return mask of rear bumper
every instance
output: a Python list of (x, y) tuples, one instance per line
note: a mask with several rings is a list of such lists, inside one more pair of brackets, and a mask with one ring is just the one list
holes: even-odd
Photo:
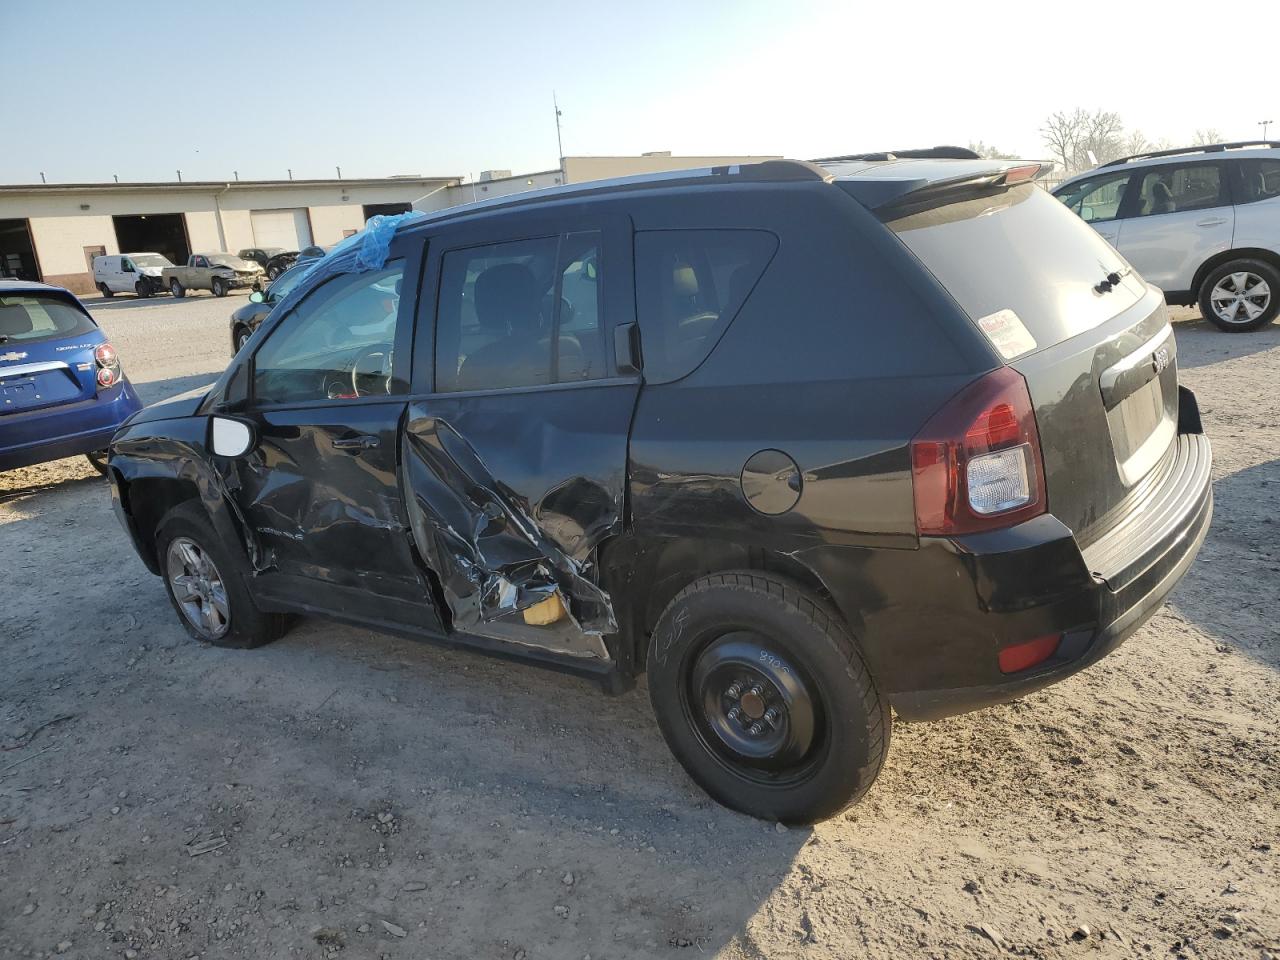
[(96, 399), (23, 413), (0, 416), (0, 472), (82, 454), (107, 448), (114, 433), (127, 418), (142, 408), (142, 404), (127, 379), (114, 396), (107, 399)]
[[(832, 548), (807, 556), (854, 628), (878, 686), (904, 720), (927, 720), (958, 714), (1016, 698), (1055, 683), (1096, 663), (1134, 633), (1162, 604), (1192, 564), (1209, 528), (1212, 515), (1211, 448), (1203, 434), (1179, 434), (1173, 462), (1156, 496), (1142, 505), (1138, 525), (1122, 522), (1083, 552), (1069, 528), (1048, 514), (1010, 528), (957, 539), (921, 538), (920, 550), (879, 550), (851, 563)], [(998, 658), (1001, 648), (1052, 635), (1062, 637), (1050, 659), (1018, 673), (1002, 674)], [(1106, 571), (1091, 570), (1089, 558), (1110, 557), (1116, 564)]]

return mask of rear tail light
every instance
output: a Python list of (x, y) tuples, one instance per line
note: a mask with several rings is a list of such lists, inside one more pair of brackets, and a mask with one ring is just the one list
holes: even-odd
[(1012, 525), (1043, 513), (1046, 508), (1044, 473), (1037, 426), (1025, 380), (1011, 367), (1001, 367), (965, 388), (929, 421), (911, 443), (913, 483), (917, 529), (921, 535), (959, 535)]
[(96, 368), (96, 380), (99, 386), (104, 388), (113, 386), (121, 381), (123, 377), (122, 368), (117, 354), (113, 346), (109, 343), (103, 343), (96, 348), (94, 353)]
[(1029, 669), (1050, 659), (1057, 650), (1061, 639), (1061, 634), (1052, 634), (1028, 641), (1007, 646), (999, 650), (998, 657), (999, 667), (1002, 673), (1009, 674)]

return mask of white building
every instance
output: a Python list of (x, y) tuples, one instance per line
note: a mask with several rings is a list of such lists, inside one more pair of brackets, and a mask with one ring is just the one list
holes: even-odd
[(460, 177), (414, 177), (388, 179), (78, 184), (0, 185), (0, 276), (19, 276), (64, 286), (78, 293), (92, 292), (92, 257), (105, 254), (156, 251), (179, 263), (192, 252), (235, 251), (251, 247), (282, 247), (295, 250), (311, 244), (328, 246), (361, 229), (370, 215), (407, 212), (416, 201), (419, 209), (432, 209), (460, 201), (447, 190), (461, 183)]
[(397, 177), (378, 179), (0, 185), (0, 276), (17, 276), (64, 286), (80, 294), (93, 292), (92, 258), (103, 254), (155, 251), (178, 263), (194, 252), (237, 251), (255, 246), (297, 249), (314, 244), (328, 247), (362, 228), (369, 216), (419, 210), (427, 211), (550, 186), (630, 175), (778, 159), (772, 156), (673, 156), (667, 151), (634, 156), (564, 157), (561, 168), (514, 176), (505, 170), (487, 170), (473, 183), (458, 177)]

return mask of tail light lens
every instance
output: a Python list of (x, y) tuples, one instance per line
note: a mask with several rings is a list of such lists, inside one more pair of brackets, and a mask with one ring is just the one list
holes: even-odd
[(1044, 472), (1037, 426), (1025, 379), (1010, 367), (999, 368), (965, 388), (927, 423), (911, 443), (913, 483), (917, 529), (921, 535), (959, 535), (1012, 525), (1043, 513), (1046, 507)]
[(99, 386), (104, 388), (113, 386), (121, 381), (123, 377), (123, 371), (117, 354), (113, 346), (109, 343), (104, 343), (95, 348), (96, 380)]

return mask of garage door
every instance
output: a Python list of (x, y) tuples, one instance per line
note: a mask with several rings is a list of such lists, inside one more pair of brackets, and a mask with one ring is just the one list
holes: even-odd
[(299, 250), (312, 243), (306, 208), (267, 210), (250, 211), (255, 247), (279, 247), (288, 250)]

